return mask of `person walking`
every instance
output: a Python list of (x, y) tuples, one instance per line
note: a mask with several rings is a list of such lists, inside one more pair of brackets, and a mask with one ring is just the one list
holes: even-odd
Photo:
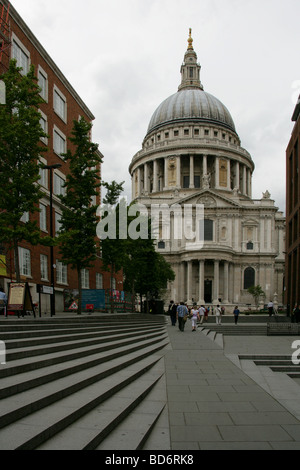
[(204, 319), (205, 315), (205, 308), (202, 304), (199, 310), (200, 322), (200, 324), (203, 324)]
[(3, 307), (4, 313), (5, 318), (7, 315), (7, 297), (2, 287), (0, 287), (0, 307)]
[(180, 305), (178, 305), (177, 310), (177, 317), (179, 328), (179, 330), (183, 332), (184, 330), (186, 319), (188, 314), (188, 310), (186, 306), (185, 307), (184, 302), (180, 302)]
[(197, 320), (200, 320), (199, 314), (199, 310), (197, 308), (197, 304), (195, 303), (194, 302), (193, 307), (191, 310), (192, 329), (192, 331), (196, 331), (197, 327)]
[(221, 309), (219, 305), (218, 304), (216, 308), (215, 306), (214, 312), (216, 317), (216, 324), (217, 324), (221, 325), (222, 321), (221, 323)]
[(269, 313), (270, 318), (273, 314), (273, 303), (274, 302), (270, 301), (267, 306)]
[(238, 320), (240, 312), (237, 305), (236, 307), (235, 305), (235, 308), (233, 312), (235, 323), (236, 325), (238, 322)]
[(170, 303), (169, 307), (168, 312), (170, 316), (172, 326), (175, 326), (176, 324), (176, 313), (177, 307), (173, 300), (171, 300)]

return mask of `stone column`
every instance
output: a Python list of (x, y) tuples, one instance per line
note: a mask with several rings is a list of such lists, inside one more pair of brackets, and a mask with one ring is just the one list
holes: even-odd
[(203, 173), (202, 177), (203, 176), (207, 174), (207, 155), (203, 155)]
[(228, 261), (225, 261), (224, 264), (224, 299), (221, 301), (225, 304), (228, 304), (229, 302), (229, 265)]
[(192, 304), (192, 270), (193, 264), (191, 260), (189, 260), (188, 263), (187, 284), (187, 294), (188, 298), (187, 302), (189, 306), (190, 305)]
[(176, 187), (179, 188), (181, 187), (181, 156), (178, 156), (176, 160)]
[(137, 190), (138, 198), (141, 194), (141, 167), (138, 167), (137, 172)]
[(220, 162), (219, 157), (216, 156), (215, 159), (215, 188), (218, 189), (219, 189), (219, 160)]
[(240, 180), (239, 163), (237, 160), (236, 165), (236, 170), (235, 183), (235, 187), (238, 189), (240, 189)]
[(190, 182), (189, 186), (192, 190), (194, 187), (194, 156), (192, 155), (190, 155)]
[(145, 194), (148, 194), (149, 192), (149, 180), (148, 175), (149, 177), (148, 170), (148, 163), (145, 163), (144, 166), (144, 190)]
[(217, 305), (219, 302), (219, 264), (219, 260), (215, 260), (214, 263), (214, 293), (213, 298), (214, 296), (213, 303), (215, 305)]
[(162, 189), (167, 189), (168, 187), (168, 158), (165, 158), (164, 161), (164, 177), (163, 181), (165, 182), (163, 184), (164, 188)]
[(158, 190), (158, 164), (157, 160), (154, 160), (153, 163), (153, 192), (157, 192)]
[(205, 270), (204, 272), (205, 264), (204, 260), (200, 260), (199, 263), (199, 298), (198, 303), (199, 305), (203, 305), (205, 304), (204, 297), (204, 278)]
[(247, 173), (246, 171), (247, 169), (245, 165), (243, 167), (243, 194), (246, 195), (247, 193), (247, 184), (246, 186), (247, 180), (246, 182), (247, 178)]

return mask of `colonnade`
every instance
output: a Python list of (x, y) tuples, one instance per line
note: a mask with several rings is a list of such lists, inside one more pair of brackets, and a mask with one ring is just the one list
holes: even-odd
[(251, 179), (252, 174), (250, 166), (243, 162), (222, 156), (201, 154), (201, 155), (190, 154), (188, 155), (172, 155), (162, 158), (158, 158), (141, 164), (135, 168), (132, 174), (132, 193), (136, 198), (141, 196), (173, 189), (208, 189), (210, 188), (228, 190), (237, 190), (242, 194), (251, 197), (252, 192)]
[[(249, 265), (239, 261), (235, 262), (222, 259), (193, 259), (171, 264), (176, 274), (176, 280), (171, 284), (170, 295), (176, 301), (186, 301), (189, 305), (194, 301), (199, 305), (223, 303), (223, 305), (245, 303), (246, 298), (253, 300), (245, 288), (245, 272)], [(254, 282), (260, 284), (265, 292), (267, 300), (271, 300), (275, 292), (281, 293), (284, 273), (280, 269), (277, 271), (272, 263), (266, 263), (262, 264), (256, 263), (253, 266), (254, 278)]]

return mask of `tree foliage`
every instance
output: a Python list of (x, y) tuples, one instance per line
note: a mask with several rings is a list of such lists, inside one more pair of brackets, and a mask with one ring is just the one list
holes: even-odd
[(63, 262), (70, 265), (72, 269), (77, 270), (79, 291), (79, 300), (78, 313), (81, 313), (81, 270), (87, 268), (91, 267), (97, 256), (97, 250), (96, 227), (98, 222), (97, 211), (97, 206), (93, 204), (93, 198), (97, 195), (100, 184), (99, 166), (101, 159), (97, 144), (90, 142), (89, 134), (91, 129), (91, 124), (81, 117), (80, 121), (73, 120), (73, 126), (72, 137), (69, 138), (74, 147), (74, 153), (70, 150), (63, 155), (64, 161), (69, 163), (69, 172), (66, 178), (65, 187), (65, 195), (59, 196), (63, 205), (62, 211), (61, 226), (59, 234), (60, 250)]
[(12, 243), (15, 254), (15, 265), (17, 281), (20, 280), (18, 245), (22, 240), (27, 240), (32, 244), (36, 244), (41, 241), (39, 228), (36, 223), (31, 220), (25, 223), (20, 220), (24, 213), (32, 214), (39, 210), (38, 203), (42, 195), (39, 184), (39, 167), (38, 163), (40, 154), (48, 149), (40, 145), (40, 139), (46, 136), (40, 125), (39, 105), (44, 101), (39, 94), (40, 90), (37, 84), (33, 65), (27, 74), (22, 74), (22, 69), (16, 66), (16, 60), (11, 60), (8, 71), (0, 77), (4, 81), (6, 88), (6, 105), (0, 105), (0, 232), (0, 241)]

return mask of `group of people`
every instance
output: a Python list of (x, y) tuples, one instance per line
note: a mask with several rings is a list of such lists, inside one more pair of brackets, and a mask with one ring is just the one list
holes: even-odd
[[(180, 302), (180, 304), (176, 304), (172, 299), (169, 304), (168, 313), (170, 316), (172, 326), (175, 326), (178, 320), (179, 331), (184, 331), (184, 329), (187, 318), (191, 318), (192, 327), (192, 331), (196, 331), (197, 327), (197, 321), (201, 324), (208, 321), (208, 316), (210, 312), (210, 307), (206, 307), (202, 304), (201, 307), (197, 307), (197, 303), (193, 303), (193, 307), (189, 309), (187, 305), (183, 302)], [(217, 324), (221, 324), (221, 320), (222, 316), (225, 312), (225, 308), (218, 305), (213, 309), (213, 314), (215, 315)]]

